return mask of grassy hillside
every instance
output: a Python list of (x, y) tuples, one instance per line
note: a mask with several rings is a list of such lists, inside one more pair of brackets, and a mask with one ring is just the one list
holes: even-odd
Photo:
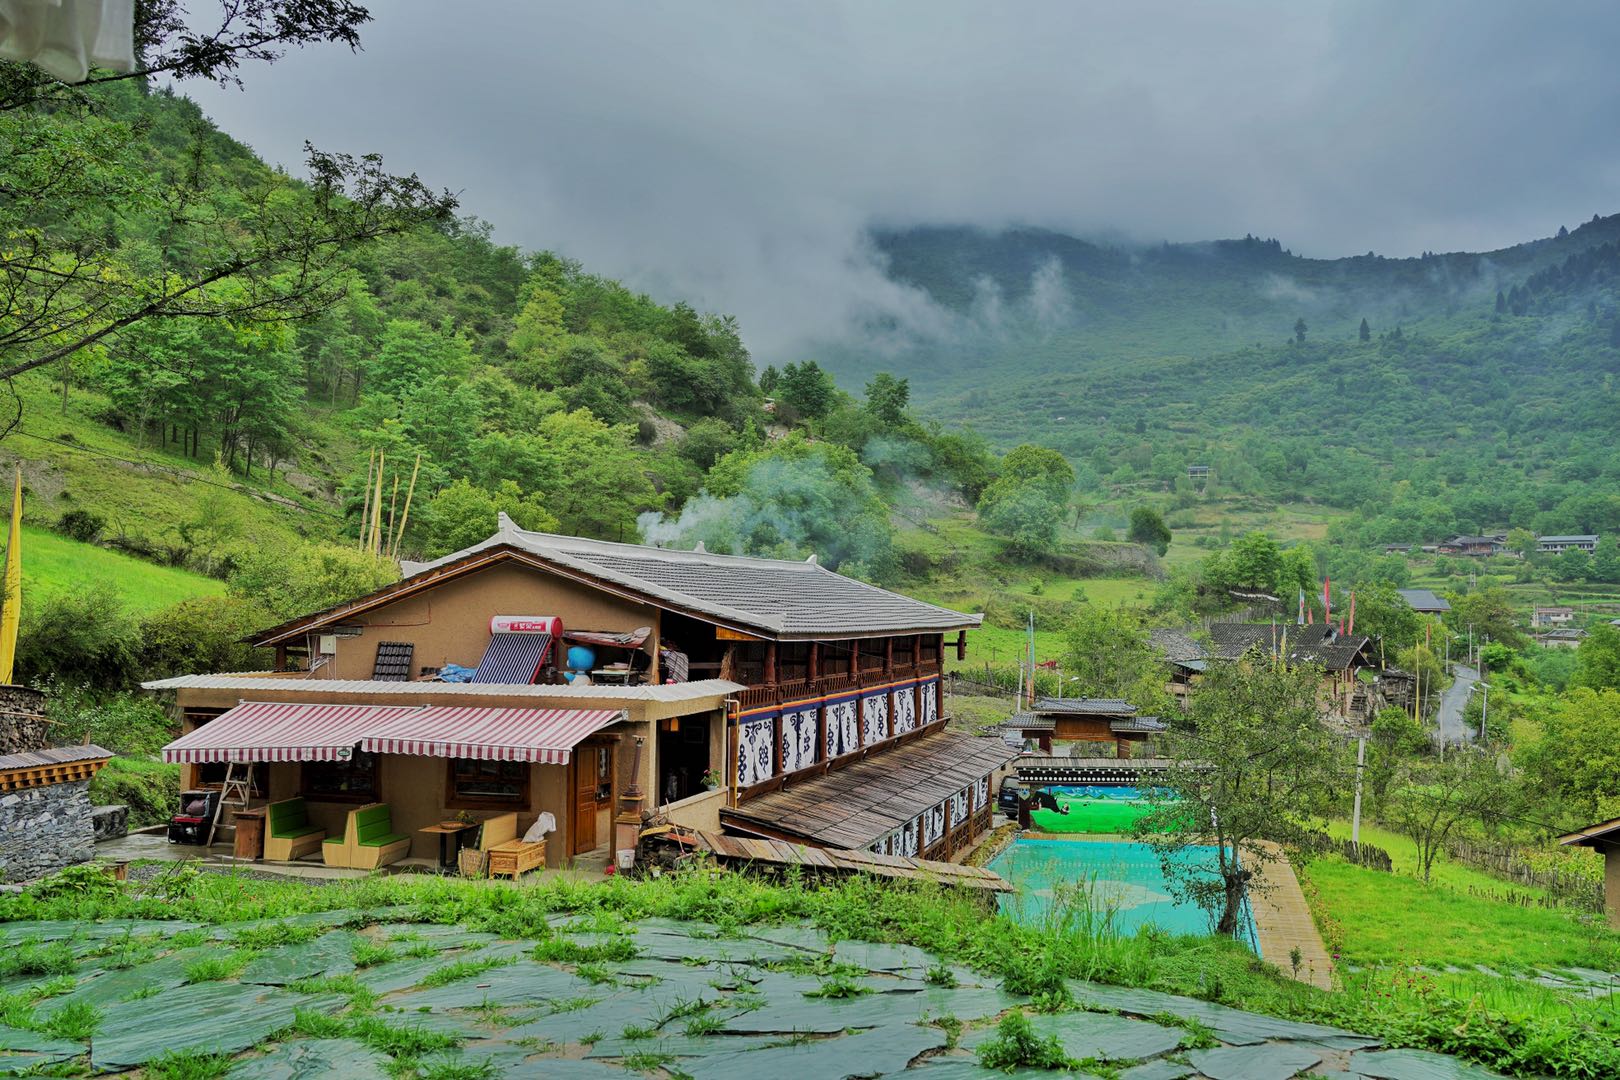
[(161, 566), (127, 554), (70, 539), (55, 532), (24, 525), (22, 545), (25, 593), (102, 585), (121, 593), (134, 613), (145, 614), (193, 597), (221, 593), (224, 587), (221, 581), (178, 568)]

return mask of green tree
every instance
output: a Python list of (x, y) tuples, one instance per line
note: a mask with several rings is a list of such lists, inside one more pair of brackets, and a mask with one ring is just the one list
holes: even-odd
[(1296, 344), (1304, 344), (1308, 328), (1306, 323), (1303, 317), (1298, 317), (1294, 325), (1293, 331)]
[(789, 363), (782, 369), (776, 382), (775, 391), (779, 414), (785, 413), (784, 418), (790, 420), (797, 419), (814, 420), (826, 415), (836, 398), (837, 389), (832, 377), (812, 359), (797, 363)]
[(1172, 538), (1171, 531), (1157, 510), (1146, 506), (1137, 506), (1130, 513), (1128, 537), (1130, 541), (1150, 548), (1162, 557), (1167, 551)]
[(1543, 736), (1517, 756), (1527, 772), (1527, 786), (1563, 806), (1570, 827), (1620, 815), (1620, 690), (1579, 687), (1545, 703), (1538, 714)]
[(1355, 590), (1356, 606), (1355, 628), (1357, 632), (1381, 638), (1389, 650), (1421, 640), (1423, 619), (1399, 593), (1393, 585), (1381, 581), (1360, 586)]
[(878, 372), (867, 383), (865, 389), (865, 408), (876, 420), (883, 431), (894, 431), (903, 425), (906, 419), (906, 410), (909, 400), (909, 381), (886, 372)]
[(1620, 537), (1612, 533), (1601, 537), (1591, 561), (1590, 576), (1593, 580), (1609, 583), (1620, 583)]
[(1066, 685), (1061, 691), (1063, 696), (1117, 698), (1131, 702), (1144, 715), (1167, 713), (1171, 706), (1166, 686), (1168, 674), (1161, 656), (1149, 643), (1146, 629), (1137, 611), (1083, 604), (1070, 623), (1066, 635), (1067, 648), (1062, 669)]
[(1365, 343), (1371, 341), (1371, 333), (1369, 323), (1365, 317), (1361, 321), (1358, 333), (1358, 337), (1359, 341)]
[(1523, 556), (1535, 554), (1537, 546), (1536, 535), (1531, 531), (1524, 528), (1514, 528), (1507, 533), (1506, 550)]
[(1593, 566), (1591, 557), (1584, 551), (1570, 547), (1558, 555), (1552, 564), (1551, 571), (1554, 580), (1567, 583), (1586, 582), (1592, 575)]
[(399, 578), (398, 565), (343, 544), (307, 544), (290, 547), (284, 544), (254, 544), (239, 553), (227, 584), (228, 594), (261, 604), (274, 618), (283, 620), (322, 610), (354, 597), (364, 595)]
[(1471, 821), (1484, 821), (1502, 808), (1505, 785), (1492, 756), (1482, 749), (1458, 747), (1443, 758), (1411, 757), (1402, 762), (1388, 798), (1380, 808), (1380, 816), (1416, 843), (1418, 867), (1423, 881), (1429, 881), (1433, 864), (1452, 836)]
[(264, 670), (272, 659), (268, 653), (248, 646), (242, 639), (276, 622), (275, 618), (255, 601), (232, 595), (215, 595), (184, 600), (145, 617), (141, 623), (141, 666), (144, 677), (163, 678), (186, 674)]
[(1025, 444), (1014, 448), (1000, 461), (1000, 475), (985, 488), (978, 501), (980, 519), (988, 529), (1009, 538), (1016, 550), (1026, 555), (1035, 555), (1048, 549), (1055, 542), (1067, 509), (1068, 497), (1074, 481), (1073, 469), (1062, 455), (1054, 450)]
[(1597, 624), (1589, 629), (1587, 636), (1581, 641), (1576, 651), (1575, 669), (1569, 680), (1570, 686), (1594, 689), (1620, 689), (1620, 629), (1608, 624)]
[(413, 388), (430, 383), (441, 376), (459, 377), (465, 375), (471, 366), (471, 350), (465, 339), (446, 326), (433, 327), (416, 320), (392, 319), (386, 323), (376, 356), (367, 365), (367, 386), (373, 391), (399, 398), (406, 396)]
[[(1213, 916), (1218, 933), (1233, 935), (1239, 931), (1244, 903), (1253, 886), (1254, 869), (1278, 858), (1268, 841), (1296, 842), (1311, 821), (1329, 808), (1340, 754), (1319, 719), (1320, 671), (1307, 666), (1290, 669), (1262, 661), (1213, 665), (1190, 696), (1185, 722), (1176, 724), (1162, 741), (1171, 762), (1148, 812), (1133, 827), (1137, 838), (1155, 847), (1169, 886), (1179, 899), (1195, 901)], [(1185, 859), (1186, 849), (1214, 843), (1214, 873), (1206, 860)]]
[(472, 546), (486, 539), (496, 531), (498, 514), (505, 511), (521, 529), (553, 533), (558, 527), (557, 519), (535, 498), (525, 498), (515, 482), (508, 480), (500, 481), (494, 491), (476, 487), (464, 479), (456, 481), (436, 494), (423, 511), (426, 528), (427, 555), (431, 558), (438, 558)]
[(699, 468), (707, 470), (720, 458), (738, 447), (739, 435), (731, 425), (717, 418), (709, 417), (698, 420), (689, 427), (677, 446), (677, 453)]
[(1516, 650), (1523, 648), (1527, 640), (1518, 625), (1518, 618), (1508, 593), (1501, 588), (1490, 587), (1465, 595), (1449, 594), (1451, 609), (1444, 617), (1447, 626), (1458, 636), (1466, 636), (1472, 630), (1473, 640), (1477, 643), (1486, 637)]

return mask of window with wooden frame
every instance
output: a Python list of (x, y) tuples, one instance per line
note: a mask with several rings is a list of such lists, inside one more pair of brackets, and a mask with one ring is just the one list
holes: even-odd
[(862, 672), (870, 673), (883, 671), (886, 654), (886, 639), (877, 638), (860, 641), (860, 667)]
[(938, 662), (940, 658), (942, 641), (941, 637), (936, 635), (925, 635), (920, 639), (919, 661), (924, 662)]
[(531, 763), (526, 762), (510, 762), (452, 758), (447, 763), (446, 807), (457, 809), (471, 809), (528, 810), (530, 802)]
[(909, 666), (915, 662), (913, 650), (915, 638), (907, 636), (893, 638), (893, 663), (897, 666)]
[(824, 677), (850, 675), (851, 651), (849, 643), (840, 641), (822, 643), (820, 651), (819, 662), (820, 674)]
[(304, 762), (300, 773), (300, 796), (311, 801), (365, 803), (379, 800), (380, 794), (380, 755), (356, 750), (348, 761)]

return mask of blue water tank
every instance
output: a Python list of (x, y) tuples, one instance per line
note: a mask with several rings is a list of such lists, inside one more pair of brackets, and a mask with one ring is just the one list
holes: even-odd
[(569, 648), (567, 652), (567, 668), (578, 671), (590, 671), (595, 667), (596, 657), (594, 650), (580, 645), (576, 645)]

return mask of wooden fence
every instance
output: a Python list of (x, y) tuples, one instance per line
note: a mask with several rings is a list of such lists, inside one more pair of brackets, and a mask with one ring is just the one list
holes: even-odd
[[(1587, 911), (1600, 912), (1604, 910), (1604, 888), (1601, 880), (1552, 868), (1538, 869), (1532, 866), (1511, 849), (1476, 843), (1468, 840), (1453, 840), (1447, 846), (1447, 854), (1453, 859), (1513, 883), (1545, 890), (1555, 903), (1568, 904)], [(1526, 897), (1524, 906), (1529, 906), (1531, 898)]]
[(1374, 845), (1335, 838), (1324, 832), (1310, 832), (1305, 834), (1300, 846), (1308, 852), (1315, 854), (1337, 854), (1357, 865), (1385, 872), (1393, 872), (1393, 862), (1388, 852)]

